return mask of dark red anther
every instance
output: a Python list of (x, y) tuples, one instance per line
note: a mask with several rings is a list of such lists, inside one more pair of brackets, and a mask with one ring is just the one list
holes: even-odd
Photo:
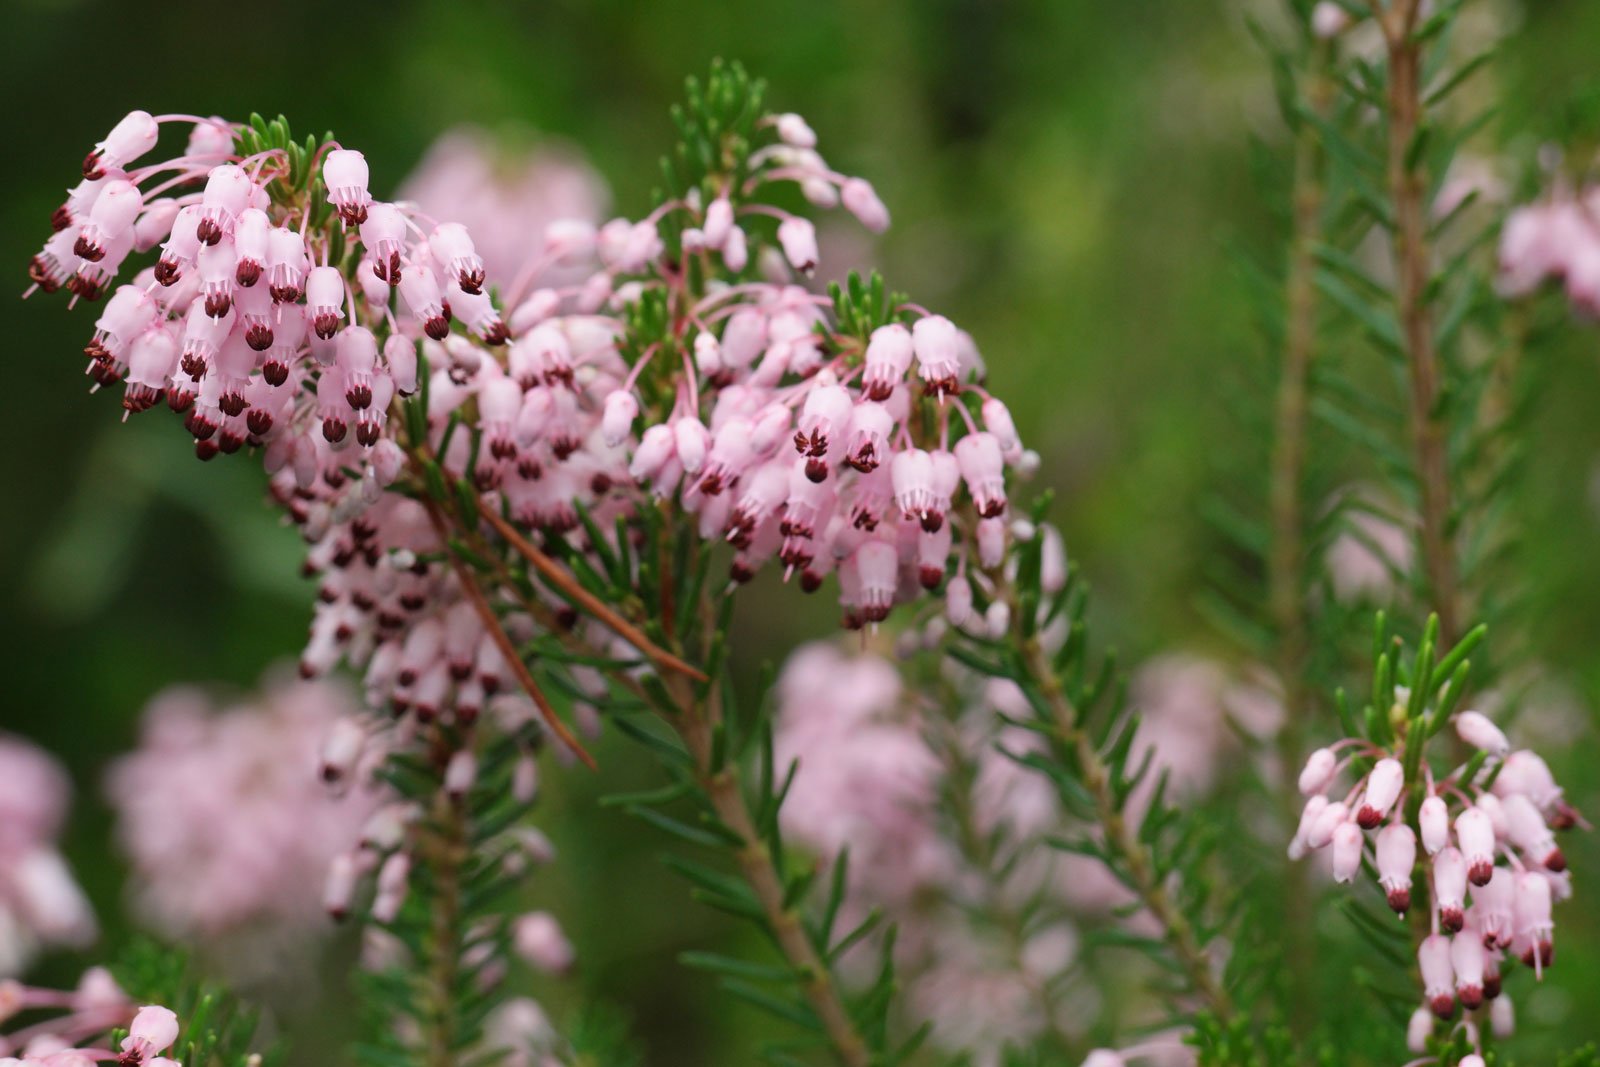
[(370, 406), (372, 399), (372, 391), (369, 383), (350, 384), (346, 391), (345, 398), (351, 408), (358, 411), (364, 410)]
[(208, 461), (214, 458), (219, 452), (219, 447), (215, 441), (207, 439), (197, 439), (195, 443), (195, 454), (201, 461)]
[(89, 152), (84, 159), (82, 165), (82, 173), (84, 178), (93, 181), (99, 180), (105, 173), (101, 160), (101, 153), (98, 148)]
[(274, 332), (269, 325), (261, 321), (251, 322), (245, 331), (245, 340), (251, 349), (258, 352), (264, 351), (270, 348), (274, 339)]
[(262, 265), (254, 259), (246, 259), (238, 262), (236, 269), (235, 280), (241, 287), (250, 288), (257, 284), (262, 274)]
[(74, 253), (81, 258), (90, 262), (99, 262), (105, 257), (105, 248), (89, 237), (86, 230), (79, 234), (74, 244)]
[(320, 311), (313, 316), (313, 327), (316, 334), (321, 340), (329, 340), (333, 338), (338, 329), (339, 320), (337, 311)]
[(472, 295), (481, 295), (482, 287), (486, 278), (485, 270), (481, 268), (475, 269), (463, 268), (458, 275), (458, 283), (463, 292)]
[(252, 407), (246, 419), (247, 426), (251, 433), (258, 437), (264, 437), (272, 430), (274, 419), (271, 413), (262, 407)]
[(331, 417), (323, 419), (322, 426), (323, 437), (330, 443), (337, 444), (345, 438), (348, 427), (344, 420), (336, 417)]
[(180, 279), (182, 272), (181, 264), (162, 257), (156, 263), (153, 270), (155, 280), (164, 287), (170, 287)]
[(226, 315), (232, 305), (231, 294), (225, 291), (216, 291), (206, 295), (204, 305), (205, 314), (214, 319), (221, 319)]
[(201, 243), (210, 246), (218, 245), (223, 234), (222, 228), (218, 222), (210, 218), (202, 218), (197, 225), (196, 236)]
[(372, 447), (377, 444), (381, 436), (381, 427), (377, 422), (363, 421), (356, 424), (356, 441), (364, 447)]
[(229, 416), (236, 417), (243, 413), (249, 405), (243, 394), (236, 389), (230, 389), (221, 396), (218, 403), (220, 409)]
[(288, 380), (290, 369), (289, 365), (281, 360), (269, 358), (263, 362), (262, 372), (264, 380), (270, 385), (277, 387), (281, 386)]
[(485, 331), (482, 339), (491, 346), (497, 346), (504, 345), (509, 339), (509, 331), (504, 322), (498, 320)]
[(40, 256), (36, 256), (29, 262), (28, 275), (31, 282), (39, 287), (41, 291), (47, 294), (56, 292), (59, 288), (59, 284), (55, 279), (50, 269)]
[(73, 218), (70, 207), (64, 203), (55, 209), (51, 216), (52, 231), (58, 232), (65, 229), (72, 224)]

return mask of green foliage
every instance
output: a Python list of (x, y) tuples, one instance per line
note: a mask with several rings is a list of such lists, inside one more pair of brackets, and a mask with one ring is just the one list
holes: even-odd
[[(288, 1062), (283, 1044), (263, 1037), (260, 1013), (237, 1000), (230, 992), (199, 976), (183, 952), (147, 941), (134, 944), (112, 968), (119, 985), (139, 1004), (163, 1005), (176, 1013), (180, 1026), (179, 1036), (168, 1056), (190, 1067), (277, 1067)], [(114, 1032), (111, 1045), (118, 1048), (125, 1031)]]

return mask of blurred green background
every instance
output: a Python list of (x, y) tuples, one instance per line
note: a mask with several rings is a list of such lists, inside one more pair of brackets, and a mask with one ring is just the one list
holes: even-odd
[[(1279, 229), (1277, 193), (1252, 177), (1251, 139), (1284, 150), (1265, 68), (1243, 25), (1254, 4), (1175, 0), (909, 0), (864, 4), (802, 0), (554, 3), (278, 3), (248, 6), (9, 0), (2, 15), (5, 170), (0, 256), (17, 285), (85, 151), (129, 107), (229, 116), (284, 112), (301, 134), (326, 128), (369, 156), (376, 193), (389, 193), (439, 133), (460, 122), (525, 125), (576, 145), (610, 181), (618, 211), (645, 208), (684, 76), (725, 55), (769, 80), (771, 106), (805, 113), (837, 169), (870, 177), (896, 217), (876, 256), (892, 286), (948, 313), (974, 335), (1026, 438), (1040, 450), (1069, 548), (1094, 582), (1102, 635), (1134, 656), (1216, 644), (1194, 604), (1208, 540), (1199, 511), (1239, 424), (1222, 382), (1261, 348), (1230, 248), (1270, 255)], [(250, 684), (268, 664), (294, 653), (304, 633), (311, 591), (296, 577), (300, 543), (261, 500), (259, 467), (246, 457), (200, 466), (170, 419), (120, 421), (115, 397), (86, 397), (79, 354), (95, 313), (38, 299), (11, 305), (1, 321), (14, 400), (0, 430), (6, 501), (0, 512), (0, 723), (62, 754), (81, 786), (68, 849), (116, 940), (120, 870), (96, 782), (105, 760), (132, 744), (139, 708), (156, 689), (180, 679)], [(710, 995), (709, 981), (677, 969), (673, 954), (732, 936), (653, 860), (661, 843), (613, 811), (561, 818), (600, 792), (650, 781), (650, 772), (620, 743), (605, 743), (601, 779), (553, 792), (552, 831), (565, 854), (538, 894), (565, 917), (583, 961), (576, 984), (630, 1013), (650, 1064), (741, 1064), (761, 1020)], [(1576, 329), (1550, 357), (1528, 480), (1517, 488), (1533, 600), (1526, 624), (1550, 667), (1600, 707), (1599, 379), (1594, 329)], [(1599, 85), (1600, 6), (1584, 0), (1495, 5), (1510, 29), (1498, 78), (1506, 105), (1492, 140), (1526, 151), (1543, 118)], [(1548, 1045), (1594, 1032), (1576, 1007), (1600, 985), (1600, 851), (1588, 840), (1574, 860), (1581, 900), (1558, 911), (1562, 964), (1550, 993)], [(812, 604), (802, 613), (745, 611), (751, 660), (831, 629), (832, 607)], [(1557, 771), (1598, 816), (1593, 759), (1555, 752)], [(297, 1062), (318, 1063), (347, 1023), (333, 1010), (298, 1020), (330, 1039), (303, 1041)], [(67, 977), (75, 962), (56, 958), (45, 972)], [(558, 1004), (572, 995), (550, 986), (536, 991)]]

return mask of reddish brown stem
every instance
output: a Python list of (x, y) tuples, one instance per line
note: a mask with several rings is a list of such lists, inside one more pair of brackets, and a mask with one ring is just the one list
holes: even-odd
[(592, 770), (597, 768), (597, 763), (564, 723), (537, 684), (518, 650), (508, 635), (470, 570), (449, 549), (449, 528), (435, 505), (425, 500), (425, 507), (444, 548), (457, 579), (486, 629), (523, 689), (534, 702), (552, 733)]
[(514, 526), (490, 508), (481, 508), (481, 512), (488, 523), (552, 585), (575, 601), (585, 610), (658, 665), (702, 682), (707, 680), (704, 673), (651, 641), (643, 632), (582, 586), (572, 574), (521, 534)]

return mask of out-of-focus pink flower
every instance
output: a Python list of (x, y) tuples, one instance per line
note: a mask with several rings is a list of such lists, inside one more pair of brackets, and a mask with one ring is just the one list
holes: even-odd
[[(595, 224), (604, 217), (611, 197), (601, 176), (570, 149), (548, 144), (529, 150), (510, 149), (485, 130), (464, 125), (444, 133), (433, 144), (397, 193), (400, 199), (412, 201), (440, 223), (462, 223), (471, 232), (490, 284), (509, 285), (526, 261), (543, 253), (547, 226), (558, 221), (580, 220)], [(563, 275), (560, 268), (541, 274), (541, 284), (554, 286), (580, 282), (589, 275), (581, 265)]]
[[(324, 739), (336, 722), (360, 709), (355, 693), (332, 681), (305, 682), (274, 674), (259, 695), (221, 708), (201, 689), (172, 689), (156, 697), (146, 710), (140, 748), (114, 763), (107, 780), (109, 797), (118, 814), (118, 839), (131, 860), (133, 901), (144, 918), (164, 934), (215, 949), (250, 944), (274, 958), (328, 927), (319, 898), (333, 857), (352, 848), (379, 800), (372, 791), (354, 790), (336, 799), (319, 779)], [(223, 951), (221, 957), (253, 966), (269, 962), (253, 952)]]
[(781, 813), (786, 831), (793, 839), (823, 855), (834, 856), (848, 846), (852, 854), (849, 874), (853, 889), (877, 902), (903, 902), (930, 881), (947, 876), (951, 861), (936, 831), (933, 808), (940, 769), (937, 760), (922, 739), (920, 717), (900, 706), (902, 685), (898, 674), (889, 662), (875, 655), (848, 656), (830, 642), (805, 645), (791, 656), (778, 681), (780, 716), (774, 747), (778, 765), (801, 764)]
[(1382, 517), (1365, 508), (1355, 507), (1346, 512), (1346, 529), (1337, 536), (1327, 550), (1325, 559), (1335, 596), (1342, 602), (1350, 603), (1365, 599), (1380, 602), (1388, 600), (1394, 592), (1397, 573), (1404, 574), (1411, 569), (1413, 546), (1408, 531), (1402, 524)]
[(81, 946), (95, 938), (96, 925), (88, 903), (54, 844), (70, 802), (70, 783), (63, 769), (46, 752), (19, 738), (0, 734), (0, 978), (20, 973), (40, 947), (53, 944)]

